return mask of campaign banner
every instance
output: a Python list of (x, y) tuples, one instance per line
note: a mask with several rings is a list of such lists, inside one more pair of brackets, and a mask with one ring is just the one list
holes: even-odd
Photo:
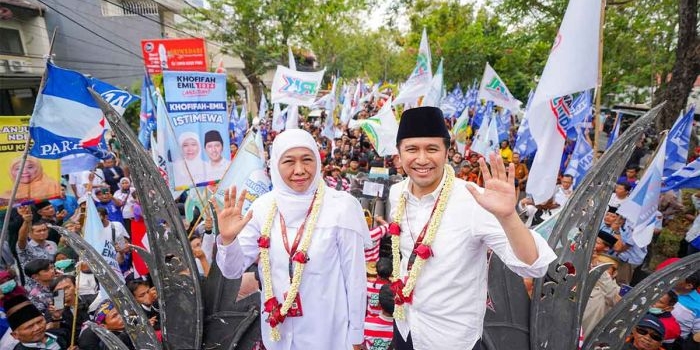
[(0, 174), (0, 208), (6, 207), (11, 197), (12, 189), (15, 181), (19, 177), (20, 181), (14, 205), (21, 205), (45, 199), (59, 198), (61, 194), (60, 177), (60, 160), (39, 159), (28, 155), (22, 175), (18, 175), (22, 157), (25, 150), (26, 139), (29, 135), (29, 116), (0, 116), (0, 164), (3, 164)]
[(172, 163), (172, 173), (168, 175), (175, 190), (209, 185), (221, 179), (230, 165), (230, 138), (228, 130), (229, 124), (226, 97), (226, 75), (217, 73), (183, 72), (164, 71), (162, 76), (165, 90), (165, 106), (173, 133), (166, 145), (167, 161)]
[(309, 106), (313, 104), (319, 91), (325, 70), (317, 72), (305, 72), (295, 71), (283, 66), (278, 65), (273, 81), (271, 89), (271, 103), (278, 103), (302, 106)]
[(145, 65), (149, 74), (160, 73), (164, 71), (207, 71), (207, 60), (205, 42), (203, 38), (180, 38), (176, 39), (148, 39), (140, 41)]

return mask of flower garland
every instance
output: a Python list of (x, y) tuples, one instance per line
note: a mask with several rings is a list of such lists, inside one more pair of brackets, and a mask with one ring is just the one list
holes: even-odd
[(283, 322), (287, 314), (298, 294), (302, 275), (305, 265), (309, 260), (307, 253), (311, 242), (311, 238), (317, 222), (325, 190), (325, 185), (320, 183), (314, 196), (313, 203), (304, 231), (304, 235), (299, 248), (293, 255), (292, 259), (295, 265), (290, 288), (285, 299), (281, 304), (273, 294), (269, 246), (271, 229), (277, 209), (277, 204), (273, 201), (271, 209), (268, 214), (258, 242), (260, 250), (260, 264), (262, 264), (264, 291), (264, 312), (268, 313), (269, 315), (266, 321), (270, 324), (271, 330), (271, 339), (278, 342), (281, 338), (279, 330), (277, 326)]
[(389, 227), (389, 231), (391, 235), (393, 262), (393, 282), (391, 288), (395, 295), (395, 303), (394, 318), (400, 320), (405, 320), (404, 303), (412, 303), (413, 292), (418, 277), (422, 269), (426, 262), (433, 254), (431, 247), (436, 235), (450, 195), (452, 190), (455, 176), (454, 171), (451, 166), (445, 166), (445, 182), (436, 203), (435, 209), (427, 228), (426, 234), (422, 242), (416, 246), (413, 252), (416, 255), (415, 260), (409, 273), (405, 284), (401, 277), (400, 272), (400, 235), (401, 231), (400, 224), (404, 214), (407, 200), (406, 195), (402, 194), (399, 200), (392, 222)]

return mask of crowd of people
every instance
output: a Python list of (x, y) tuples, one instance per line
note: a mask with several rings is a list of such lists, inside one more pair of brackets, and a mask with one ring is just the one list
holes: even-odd
[[(538, 205), (526, 194), (530, 162), (513, 149), (515, 129), (501, 142), (499, 154), (487, 156), (472, 151), (470, 138), (460, 147), (450, 137), (451, 121), (428, 107), (404, 111), (399, 129), (397, 156), (380, 157), (360, 129), (343, 128), (334, 140), (321, 136), (326, 112), (316, 119), (302, 118), (299, 130), (271, 131), (270, 120), (254, 120), (251, 127), (263, 137), (273, 190), (255, 202), (246, 216), (241, 211), (241, 194), (234, 189), (227, 191), (225, 205), (217, 210), (219, 227), (215, 227), (212, 212), (204, 211), (193, 221), (184, 221), (201, 278), (206, 278), (215, 259), (225, 277), (243, 279), (239, 298), (259, 292), (263, 314), (261, 349), (429, 349), (440, 348), (479, 349), (486, 293), (487, 250), (496, 253), (512, 270), (523, 276), (526, 289), (531, 279), (543, 276), (554, 255), (544, 239), (531, 230), (563, 208), (576, 188), (574, 177), (562, 171), (553, 198)], [(137, 268), (130, 243), (135, 234), (145, 233), (144, 215), (117, 140), (110, 142), (112, 154), (95, 169), (64, 176), (60, 184), (62, 197), (12, 208), (0, 273), (1, 306), (5, 317), (0, 317), (0, 349), (107, 349), (98, 336), (84, 324), (88, 319), (111, 332), (133, 349), (122, 318), (112, 301), (98, 298), (100, 286), (91, 269), (52, 225), (80, 234), (85, 224), (87, 201), (96, 205), (104, 229), (99, 234), (113, 244), (126, 284), (160, 336), (158, 296), (147, 274)], [(631, 238), (631, 228), (617, 210), (638, 183), (645, 156), (650, 153), (649, 142), (640, 139), (634, 155), (618, 179), (596, 241), (591, 267), (604, 263), (612, 264), (595, 285), (583, 317), (582, 333), (586, 335), (627, 292), (650, 272), (650, 247), (639, 247)], [(685, 279), (657, 301), (633, 331), (624, 349), (689, 349), (700, 344), (700, 272)], [(374, 168), (386, 168), (388, 174), (407, 179), (391, 187), (391, 216), (366, 217), (358, 201), (349, 194), (354, 179)], [(660, 201), (655, 239), (664, 225), (678, 215), (695, 221), (678, 256), (700, 252), (700, 191), (692, 196), (694, 208), (685, 208), (678, 194), (666, 191)], [(371, 99), (356, 117), (366, 118), (378, 112), (380, 106)], [(568, 144), (560, 168), (565, 169), (573, 148)], [(231, 153), (234, 158), (238, 145), (231, 143)], [(673, 259), (655, 268), (662, 269)]]

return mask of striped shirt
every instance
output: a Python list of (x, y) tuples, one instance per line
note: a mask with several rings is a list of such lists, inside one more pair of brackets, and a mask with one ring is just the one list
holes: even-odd
[(367, 309), (367, 316), (377, 316), (381, 314), (382, 309), (379, 303), (379, 292), (382, 286), (390, 282), (382, 279), (367, 280), (367, 298), (368, 302)]
[(346, 192), (350, 190), (350, 184), (349, 180), (343, 177), (342, 179), (342, 183), (340, 184), (338, 183), (338, 179), (331, 176), (326, 176), (324, 179), (328, 187), (329, 187), (333, 188), (339, 191), (346, 191)]
[(370, 237), (372, 244), (371, 248), (365, 248), (365, 258), (367, 262), (374, 262), (378, 261), (379, 257), (380, 244), (381, 238), (385, 236), (388, 232), (388, 224), (387, 224), (376, 227), (370, 231)]
[(382, 315), (374, 317), (368, 317), (365, 319), (364, 344), (368, 350), (388, 350), (391, 346), (393, 335), (393, 319)]

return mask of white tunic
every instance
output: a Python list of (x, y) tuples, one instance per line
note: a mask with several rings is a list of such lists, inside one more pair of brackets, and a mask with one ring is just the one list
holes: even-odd
[[(340, 227), (339, 223), (346, 222), (348, 217), (362, 218), (363, 214), (358, 201), (346, 193), (327, 188), (323, 204), (308, 253), (310, 259), (303, 272), (299, 293), (303, 312), (303, 317), (286, 318), (279, 328), (282, 339), (278, 342), (271, 341), (269, 324), (265, 321), (268, 315), (262, 314), (262, 334), (264, 345), (268, 350), (311, 349), (351, 349), (353, 344), (362, 344), (366, 302), (366, 275), (363, 244), (370, 239), (366, 224), (355, 225), (355, 229)], [(258, 259), (259, 250), (257, 241), (271, 206), (273, 196), (269, 193), (257, 199), (250, 208), (253, 212), (253, 218), (233, 243), (223, 246), (218, 238), (217, 264), (226, 278), (239, 278), (246, 268)], [(272, 227), (270, 252), (274, 294), (281, 303), (290, 285), (288, 269), (289, 256), (284, 247), (277, 213)], [(291, 227), (287, 221), (288, 242), (291, 246), (299, 227)], [(259, 265), (259, 272), (262, 277), (262, 269)]]
[[(449, 199), (432, 248), (434, 255), (428, 259), (417, 280), (412, 304), (407, 304), (405, 321), (395, 320), (400, 333), (405, 340), (410, 332), (415, 350), (437, 349), (446, 350), (453, 349), (458, 350), (471, 349), (482, 335), (487, 295), (487, 249), (492, 249), (511, 270), (524, 277), (540, 277), (545, 274), (548, 264), (557, 257), (542, 237), (531, 231), (539, 253), (538, 259), (530, 266), (518, 260), (508, 242), (506, 235), (495, 217), (480, 206), (466, 188), (466, 181), (455, 179), (452, 193)], [(396, 184), (391, 188), (390, 197), (393, 218), (401, 192), (409, 193), (405, 212), (402, 216), (400, 248), (402, 256), (401, 275), (406, 276), (407, 262), (420, 231), (427, 222), (445, 178), (434, 192), (418, 199), (408, 191), (408, 179)]]

